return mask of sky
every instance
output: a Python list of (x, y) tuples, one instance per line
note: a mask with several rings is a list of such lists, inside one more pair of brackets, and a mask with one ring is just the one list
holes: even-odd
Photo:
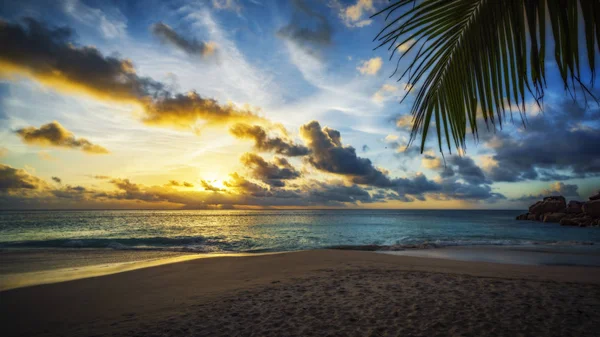
[(411, 126), (411, 96), (417, 90), (391, 76), (397, 64), (386, 48), (377, 49), (373, 39), (385, 24), (383, 17), (369, 18), (386, 3), (375, 0), (286, 1), (266, 0), (89, 1), (77, 0), (38, 1), (0, 2), (0, 174), (0, 209), (211, 209), (296, 208), (523, 209), (544, 196), (562, 194), (569, 200), (584, 200), (600, 189), (600, 116), (598, 106), (567, 95), (550, 58), (547, 62), (549, 75), (543, 109), (530, 102), (524, 122), (517, 114), (501, 128), (481, 129), (477, 142), (469, 135), (466, 151), (440, 152), (435, 135), (430, 135), (422, 152), (417, 141), (408, 148)]

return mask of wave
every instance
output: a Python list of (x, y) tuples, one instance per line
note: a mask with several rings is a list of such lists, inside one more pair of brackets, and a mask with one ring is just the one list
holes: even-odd
[(236, 240), (222, 236), (207, 237), (203, 236), (187, 236), (185, 237), (157, 237), (135, 238), (90, 238), (38, 240), (0, 243), (0, 248), (80, 248), (126, 250), (161, 250), (206, 253), (226, 253), (231, 252), (256, 253), (282, 251), (291, 251), (307, 249), (328, 249), (378, 251), (397, 251), (411, 249), (428, 249), (459, 246), (550, 246), (558, 247), (563, 246), (592, 246), (595, 242), (587, 241), (539, 241), (508, 239), (504, 240), (496, 239), (415, 240), (411, 242), (399, 241), (393, 244), (384, 244), (380, 243), (347, 245), (332, 245), (312, 243), (303, 243), (297, 239), (293, 242), (280, 243), (271, 242), (266, 245), (247, 237)]
[(95, 248), (97, 249), (106, 248), (118, 250), (165, 250), (176, 251), (205, 252), (209, 253), (214, 252), (238, 251), (245, 247), (240, 247), (240, 243), (225, 241), (223, 237), (211, 237), (196, 236), (192, 237), (177, 237), (173, 238), (163, 237), (133, 238), (94, 238), (72, 239), (63, 239), (41, 240), (4, 243), (0, 245), (1, 248)]
[(449, 247), (480, 246), (589, 246), (594, 245), (594, 242), (588, 241), (542, 241), (520, 240), (435, 240), (431, 241), (425, 241), (417, 243), (384, 245), (375, 244), (357, 245), (336, 245), (325, 247), (329, 249), (348, 250), (377, 251), (399, 251), (413, 249), (431, 249)]

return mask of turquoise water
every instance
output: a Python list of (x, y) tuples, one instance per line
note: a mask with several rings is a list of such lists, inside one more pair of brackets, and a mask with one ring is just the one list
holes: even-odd
[(416, 245), (425, 247), (535, 245), (582, 247), (582, 249), (600, 249), (600, 228), (584, 228), (562, 227), (557, 224), (513, 220), (522, 211), (404, 210), (333, 210), (267, 211), (157, 211), (137, 210), (129, 211), (0, 211), (0, 248), (68, 248), (161, 249), (206, 252), (246, 252), (289, 251), (347, 245), (354, 246), (377, 245), (385, 246), (389, 249), (400, 249)]

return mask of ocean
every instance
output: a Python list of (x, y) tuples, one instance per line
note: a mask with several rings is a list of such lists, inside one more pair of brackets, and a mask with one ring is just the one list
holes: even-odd
[(164, 250), (215, 253), (249, 253), (291, 251), (310, 249), (349, 246), (359, 249), (374, 248), (384, 250), (402, 250), (408, 248), (431, 248), (461, 246), (505, 246), (568, 247), (572, 249), (600, 250), (600, 228), (563, 227), (555, 223), (546, 223), (514, 220), (523, 211), (477, 210), (264, 210), (257, 211), (237, 210), (177, 210), (173, 211), (139, 210), (95, 210), (87, 211), (0, 211), (0, 248), (6, 249), (15, 248), (109, 248), (119, 250)]

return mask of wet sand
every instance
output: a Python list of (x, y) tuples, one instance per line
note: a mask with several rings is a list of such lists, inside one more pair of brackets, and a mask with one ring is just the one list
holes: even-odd
[(473, 262), (406, 256), (394, 256), (372, 252), (318, 250), (259, 256), (205, 258), (134, 270), (115, 274), (23, 288), (0, 292), (0, 324), (4, 336), (596, 336), (600, 330), (600, 268), (575, 266), (537, 266)]

